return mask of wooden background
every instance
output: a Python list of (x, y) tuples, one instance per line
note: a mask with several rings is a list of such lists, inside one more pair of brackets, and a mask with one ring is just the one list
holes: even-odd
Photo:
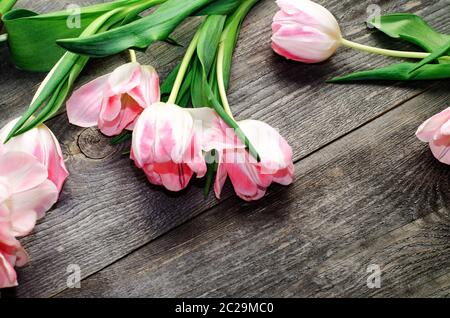
[[(20, 287), (2, 291), (2, 297), (43, 297), (250, 296), (353, 297), (392, 296), (450, 296), (450, 169), (433, 158), (426, 144), (419, 142), (413, 134), (425, 119), (449, 106), (449, 82), (388, 83), (384, 82), (344, 85), (324, 84), (325, 80), (337, 75), (393, 63), (395, 59), (373, 56), (342, 48), (332, 59), (319, 65), (306, 65), (288, 61), (274, 54), (270, 48), (270, 23), (277, 8), (273, 0), (262, 0), (245, 21), (234, 60), (230, 93), (231, 103), (238, 119), (252, 118), (265, 121), (280, 130), (295, 150), (296, 182), (290, 187), (272, 186), (266, 197), (257, 203), (246, 203), (238, 199), (228, 184), (221, 201), (202, 198), (202, 182), (196, 181), (184, 192), (173, 194), (148, 184), (144, 175), (122, 154), (130, 145), (113, 146), (95, 129), (86, 129), (70, 126), (65, 115), (60, 115), (49, 123), (62, 145), (70, 176), (63, 190), (60, 201), (37, 226), (33, 234), (21, 240), (32, 258), (29, 265), (18, 271)], [(450, 33), (450, 1), (320, 0), (339, 20), (346, 38), (365, 44), (396, 49), (415, 49), (366, 28), (368, 4), (379, 4), (383, 13), (412, 12), (420, 15), (439, 31)], [(3, 45), (0, 49), (0, 126), (24, 112), (44, 75), (18, 71), (8, 62), (8, 50)], [(140, 62), (154, 65), (164, 77), (182, 56), (184, 49), (156, 43), (146, 53), (138, 55)], [(78, 81), (78, 86), (127, 62), (127, 54), (93, 61)], [(19, 0), (17, 6), (43, 12), (65, 8), (68, 3), (89, 4), (101, 1), (79, 0), (75, 1)], [(83, 278), (80, 289), (67, 289), (68, 267), (72, 264), (80, 266)], [(380, 265), (382, 272), (380, 289), (367, 288), (367, 267), (372, 264)], [(187, 45), (199, 19), (191, 19), (174, 36)]]

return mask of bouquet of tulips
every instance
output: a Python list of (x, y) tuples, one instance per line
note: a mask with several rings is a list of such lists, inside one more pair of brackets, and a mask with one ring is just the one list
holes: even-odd
[[(1, 0), (0, 5), (4, 34), (0, 36), (0, 41), (9, 45), (12, 63), (24, 70), (49, 72), (34, 96), (25, 114), (9, 123), (0, 130), (0, 288), (18, 285), (14, 267), (24, 265), (28, 258), (18, 239), (31, 232), (35, 224), (56, 202), (65, 180), (69, 176), (58, 141), (44, 123), (56, 115), (65, 104), (70, 123), (82, 127), (96, 127), (116, 144), (131, 138), (130, 157), (138, 169), (142, 169), (151, 183), (173, 191), (185, 189), (193, 177), (205, 178), (205, 196), (212, 187), (218, 199), (228, 177), (240, 199), (251, 201), (261, 199), (272, 182), (287, 186), (293, 182), (294, 170), (292, 149), (283, 137), (271, 126), (255, 119), (235, 120), (227, 96), (233, 55), (243, 19), (260, 0), (119, 0), (78, 9), (79, 28), (68, 28), (67, 24), (72, 17), (68, 11), (55, 12), (41, 15), (24, 9), (12, 9), (16, 0)], [(405, 62), (380, 69), (360, 72), (329, 80), (333, 83), (364, 79), (417, 80), (450, 78), (449, 50), (450, 36), (436, 32), (417, 16), (401, 14), (383, 16), (374, 26), (389, 36), (413, 42), (427, 52), (406, 52), (369, 47), (344, 39), (337, 21), (327, 9), (309, 0), (277, 0), (280, 10), (275, 16), (273, 24), (273, 51), (289, 59), (306, 63), (322, 62), (332, 56), (341, 45), (373, 53), (397, 57), (422, 59), (417, 63)], [(170, 35), (183, 21), (192, 16), (203, 16), (203, 21), (196, 31), (181, 61), (161, 84), (157, 70), (151, 66), (139, 64), (136, 50), (145, 50), (156, 41), (165, 41), (174, 45), (179, 45)], [(430, 142), (436, 156), (444, 162), (450, 163), (448, 152), (450, 111), (446, 110), (424, 124), (418, 131), (419, 138)], [(78, 77), (91, 58), (105, 57), (129, 51), (130, 62), (72, 92)], [(140, 14), (153, 7), (157, 8), (145, 16)]]
[[(171, 191), (179, 191), (187, 187), (192, 177), (205, 178), (205, 195), (214, 182), (214, 192), (219, 199), (225, 181), (229, 178), (238, 196), (247, 201), (261, 199), (272, 182), (287, 185), (293, 182), (294, 170), (291, 147), (273, 127), (256, 120), (235, 121), (226, 94), (229, 82), (232, 58), (242, 22), (248, 13), (259, 0), (190, 0), (142, 1), (120, 1), (81, 9), (81, 18), (91, 22), (78, 36), (65, 38), (60, 34), (63, 30), (49, 35), (44, 41), (63, 47), (48, 55), (55, 63), (35, 95), (27, 112), (20, 118), (14, 120), (1, 129), (0, 162), (1, 215), (0, 232), (0, 287), (15, 286), (17, 282), (14, 267), (26, 263), (27, 257), (17, 238), (30, 233), (35, 223), (56, 201), (64, 181), (68, 176), (59, 144), (51, 132), (43, 123), (54, 116), (65, 102), (69, 123), (82, 127), (97, 127), (115, 143), (132, 138), (130, 156), (138, 168), (144, 171), (150, 183), (161, 186)], [(205, 16), (186, 50), (185, 56), (161, 85), (157, 71), (152, 66), (139, 64), (135, 49), (145, 49), (155, 41), (162, 40), (177, 44), (169, 36), (180, 23), (191, 15)], [(18, 11), (7, 12), (4, 19), (13, 61), (19, 67), (31, 70), (46, 70), (49, 65), (43, 56), (34, 57), (31, 64), (29, 53), (21, 50), (21, 38), (32, 36), (32, 31), (16, 27), (21, 22), (31, 22), (42, 28), (40, 19), (57, 23), (65, 13), (54, 13), (41, 16)], [(69, 96), (76, 79), (91, 57), (100, 57), (119, 53), (129, 49), (130, 62), (103, 76), (79, 88)], [(158, 8), (148, 16), (138, 17), (139, 13), (158, 4)]]

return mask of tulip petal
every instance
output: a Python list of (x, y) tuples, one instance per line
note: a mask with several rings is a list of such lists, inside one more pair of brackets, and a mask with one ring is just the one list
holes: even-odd
[(278, 27), (278, 31), (272, 35), (273, 48), (277, 53), (286, 57), (287, 58), (305, 63), (317, 63), (325, 60), (332, 56), (336, 50), (339, 44), (337, 40), (318, 30), (308, 26), (302, 26), (290, 24), (285, 24)]
[(193, 175), (193, 171), (185, 164), (178, 164), (171, 162), (167, 162), (163, 163), (158, 163), (154, 164), (154, 172), (160, 176), (162, 185), (164, 185), (168, 190), (173, 191), (179, 191), (187, 187)]
[(141, 66), (141, 80), (140, 84), (130, 91), (128, 93), (143, 109), (151, 105), (160, 101), (160, 90), (159, 77), (157, 73), (152, 66)]
[(6, 184), (8, 184), (11, 193), (14, 193), (26, 191), (38, 186), (48, 179), (48, 173), (45, 167), (34, 157), (28, 154), (20, 152), (8, 152), (0, 157), (0, 177), (6, 180)]
[(193, 134), (193, 120), (189, 113), (175, 105), (161, 103), (157, 103), (145, 109), (136, 124), (133, 134), (133, 149), (134, 157), (142, 167), (149, 162), (158, 162), (162, 163), (170, 161), (177, 163), (182, 163), (184, 158), (185, 153), (191, 145)]
[(3, 288), (7, 288), (14, 287), (18, 285), (17, 280), (17, 275), (15, 271), (13, 266), (10, 261), (11, 257), (4, 254), (3, 254), (1, 250), (0, 251), (0, 289)]
[(57, 202), (58, 196), (58, 191), (56, 187), (52, 182), (47, 180), (38, 186), (32, 189), (25, 192), (16, 193), (11, 196), (9, 201), (10, 205), (11, 215), (23, 213), (21, 211), (34, 211), (38, 220), (43, 217), (46, 211), (47, 211)]
[(110, 95), (119, 95), (128, 92), (134, 88), (139, 85), (141, 78), (141, 67), (139, 63), (132, 62), (123, 65), (114, 70), (114, 72), (109, 75), (108, 80), (109, 86), (109, 90), (113, 93)]
[(450, 107), (445, 110), (433, 116), (424, 122), (417, 130), (416, 135), (420, 140), (424, 142), (428, 142), (432, 141), (435, 134), (446, 122), (450, 121)]
[(49, 128), (43, 124), (19, 136), (15, 137), (6, 144), (3, 143), (8, 133), (19, 119), (15, 119), (7, 124), (0, 132), (0, 155), (9, 152), (25, 152), (37, 158), (48, 170), (48, 179), (54, 182), (60, 192), (65, 181), (69, 174), (65, 165), (63, 155), (58, 141)]
[(440, 160), (439, 161), (448, 165), (450, 165), (450, 139), (448, 144), (439, 144), (435, 142), (430, 142), (430, 148), (432, 152), (436, 159)]
[(75, 91), (66, 103), (67, 115), (71, 124), (82, 127), (89, 127), (96, 126), (98, 122), (98, 118), (101, 110), (103, 100), (107, 86), (109, 75), (105, 75), (94, 80)]
[(261, 173), (272, 174), (279, 170), (284, 169), (291, 165), (293, 156), (292, 149), (283, 137), (271, 126), (263, 122), (255, 120), (246, 120), (239, 122), (239, 124), (242, 130), (251, 141), (260, 156), (262, 169)]
[[(276, 0), (277, 4), (285, 14), (284, 18), (289, 19), (298, 24), (300, 24), (312, 26), (320, 30), (324, 33), (336, 36), (340, 36), (340, 28), (336, 19), (329, 10), (315, 2), (307, 0)], [(277, 19), (283, 19), (279, 15)]]

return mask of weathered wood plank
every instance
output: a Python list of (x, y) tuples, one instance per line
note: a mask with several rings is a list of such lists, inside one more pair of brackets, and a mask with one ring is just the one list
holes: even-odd
[[(107, 146), (107, 140), (92, 130), (84, 130), (73, 127), (67, 128), (67, 120), (62, 116), (52, 121), (51, 126), (62, 143), (71, 175), (58, 204), (37, 227), (35, 233), (22, 241), (33, 259), (29, 266), (20, 271), (20, 288), (14, 291), (18, 296), (50, 296), (66, 288), (67, 265), (80, 264), (84, 278), (88, 276), (216, 204), (214, 199), (203, 200), (198, 182), (181, 194), (171, 194), (148, 185), (143, 175), (135, 169), (126, 157), (120, 156), (125, 146), (116, 148)], [(427, 83), (401, 84), (390, 87), (380, 84), (337, 86), (323, 84), (325, 79), (352, 69), (367, 68), (365, 54), (343, 50), (330, 61), (319, 66), (310, 66), (286, 61), (272, 53), (269, 46), (271, 16), (277, 11), (273, 1), (265, 0), (255, 8), (244, 25), (235, 61), (230, 97), (239, 119), (249, 117), (264, 120), (280, 129), (293, 146), (296, 160), (303, 157), (397, 105), (423, 92), (431, 84)], [(21, 113), (44, 75), (23, 73), (14, 69), (3, 59), (8, 55), (3, 47), (0, 52), (2, 57), (1, 112), (9, 116), (0, 118), (0, 125)], [(399, 44), (382, 38), (368, 36), (363, 23), (366, 19), (366, 3), (355, 3), (351, 1), (323, 1), (340, 19), (348, 21), (345, 31), (352, 39), (365, 43), (396, 48)], [(446, 1), (417, 2), (417, 6), (411, 7), (406, 0), (380, 3), (384, 11), (405, 11), (416, 12), (428, 18), (437, 29), (444, 30), (448, 23)], [(145, 54), (138, 54), (142, 62), (155, 65), (162, 74), (166, 74), (182, 54), (183, 49), (157, 43)], [(126, 62), (126, 55), (93, 62), (79, 82), (83, 83)], [(178, 31), (176, 37), (187, 44), (193, 21)], [(47, 5), (47, 1), (19, 1), (25, 7), (32, 8)], [(267, 201), (257, 204), (240, 204), (245, 208), (256, 210), (263, 208)], [(385, 58), (372, 58), (371, 67), (387, 63)], [(223, 198), (230, 198), (231, 192), (228, 188)]]
[[(274, 296), (407, 296), (413, 294), (416, 288), (431, 279), (447, 273), (450, 269), (449, 216), (449, 192), (450, 169), (433, 158), (427, 146), (415, 138), (414, 131), (423, 120), (446, 107), (450, 93), (444, 88), (438, 88), (424, 94), (379, 118), (297, 163), (298, 175), (297, 183), (288, 190), (279, 187), (263, 200), (259, 206), (245, 205), (233, 197), (221, 205), (185, 224), (82, 282), (82, 289), (65, 291), (59, 297), (128, 296)], [(368, 289), (366, 268), (371, 264), (379, 264), (382, 270), (382, 289)], [(433, 291), (435, 296), (441, 296), (448, 292), (448, 281), (442, 276)], [(439, 292), (439, 286), (447, 286), (447, 291)]]

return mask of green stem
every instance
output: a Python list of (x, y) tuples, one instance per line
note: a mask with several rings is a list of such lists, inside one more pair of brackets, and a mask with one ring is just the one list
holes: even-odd
[(188, 48), (180, 66), (176, 79), (169, 98), (167, 102), (171, 104), (175, 104), (182, 84), (191, 60), (196, 50), (199, 39), (201, 33), (199, 29), (194, 36)]
[(137, 58), (136, 53), (134, 50), (130, 49), (129, 52), (130, 56), (130, 60), (132, 63), (136, 63), (137, 62)]
[[(430, 53), (421, 52), (401, 51), (385, 49), (378, 48), (365, 45), (350, 41), (342, 38), (341, 40), (341, 44), (348, 47), (358, 50), (385, 56), (404, 58), (419, 59), (423, 59), (429, 56)], [(450, 56), (445, 56), (441, 59), (450, 60)]]
[(223, 73), (224, 65), (223, 67), (224, 61), (225, 43), (221, 42), (219, 46), (217, 58), (217, 77), (219, 93), (221, 98), (222, 104), (226, 113), (234, 120), (234, 118), (228, 101), (227, 94), (224, 81), (224, 71)]

